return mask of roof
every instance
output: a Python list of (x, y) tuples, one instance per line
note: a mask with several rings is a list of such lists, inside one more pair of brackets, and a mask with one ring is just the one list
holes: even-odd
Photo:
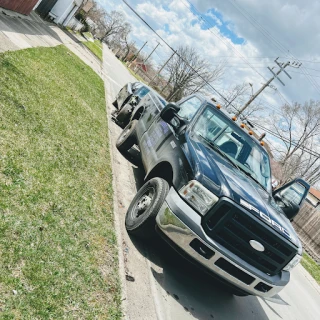
[(312, 187), (310, 187), (309, 193), (310, 193), (318, 199), (320, 200), (320, 191)]

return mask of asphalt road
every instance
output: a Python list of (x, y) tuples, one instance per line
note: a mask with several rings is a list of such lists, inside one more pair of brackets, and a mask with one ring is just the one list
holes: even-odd
[(107, 110), (109, 117), (109, 131), (112, 156), (115, 197), (114, 201), (115, 211), (115, 224), (118, 237), (120, 262), (120, 274), (123, 284), (123, 303), (125, 311), (125, 318), (133, 320), (152, 319), (275, 319), (297, 319), (301, 320), (314, 319), (320, 319), (320, 287), (300, 265), (294, 269), (290, 283), (279, 295), (267, 300), (251, 296), (247, 297), (237, 297), (228, 292), (220, 284), (204, 275), (196, 268), (185, 261), (170, 248), (160, 240), (153, 243), (143, 243), (128, 236), (124, 227), (124, 218), (126, 211), (137, 189), (141, 186), (144, 175), (143, 171), (136, 169), (119, 154), (115, 147), (115, 141), (122, 130), (110, 121), (110, 113), (113, 109), (111, 103), (121, 87), (128, 82), (136, 81), (122, 64), (105, 46), (104, 51), (104, 69), (107, 97)]

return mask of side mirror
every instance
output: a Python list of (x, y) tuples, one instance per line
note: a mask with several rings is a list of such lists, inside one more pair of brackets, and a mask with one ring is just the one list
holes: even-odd
[(276, 202), (281, 208), (289, 220), (292, 221), (294, 217), (298, 214), (301, 207), (304, 201), (308, 194), (310, 187), (308, 183), (301, 179), (296, 179), (281, 187), (273, 192), (273, 196)]
[(162, 110), (160, 113), (160, 117), (166, 122), (168, 123), (169, 122), (173, 119), (180, 110), (180, 107), (178, 106), (174, 103), (168, 103)]

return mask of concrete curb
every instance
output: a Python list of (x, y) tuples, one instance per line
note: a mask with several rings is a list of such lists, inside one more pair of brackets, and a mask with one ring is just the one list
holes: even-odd
[[(127, 313), (127, 300), (126, 302), (127, 293), (125, 275), (125, 264), (124, 257), (122, 249), (122, 245), (124, 240), (122, 236), (119, 216), (118, 203), (118, 199), (116, 189), (116, 182), (114, 178), (116, 172), (114, 172), (114, 157), (112, 148), (111, 147), (109, 149), (112, 168), (112, 173), (113, 179), (112, 183), (113, 191), (113, 202), (114, 222), (116, 237), (117, 238), (118, 254), (119, 274), (121, 290), (121, 307), (123, 314), (123, 319), (127, 319), (126, 315)], [(111, 97), (110, 97), (109, 93), (111, 90), (109, 83), (105, 81), (106, 108), (106, 112), (108, 123), (108, 135), (110, 147), (112, 144), (110, 127), (111, 121), (110, 113), (108, 112), (108, 108), (112, 103)], [(101, 72), (104, 74), (104, 70)]]
[(316, 281), (304, 267), (300, 264), (295, 268), (299, 268), (301, 272), (306, 279), (319, 294), (320, 294), (320, 287)]

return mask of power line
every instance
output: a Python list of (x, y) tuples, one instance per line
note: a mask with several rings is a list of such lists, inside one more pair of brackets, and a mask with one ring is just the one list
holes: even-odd
[[(236, 5), (234, 1), (229, 0), (229, 1), (234, 7), (238, 9), (243, 16), (253, 25), (258, 29), (259, 29), (262, 34), (266, 37), (270, 39), (277, 47), (289, 57), (299, 61), (298, 59), (294, 57), (294, 55), (290, 53), (290, 51), (285, 48), (283, 44), (279, 42), (276, 38), (271, 35), (267, 29), (262, 26), (259, 22), (244, 9), (241, 9), (239, 5)], [(303, 73), (319, 94), (320, 92), (320, 87), (316, 81), (312, 78), (308, 72), (307, 70), (306, 72), (304, 66), (302, 69)], [(250, 19), (246, 16), (248, 15), (254, 22), (250, 21)]]
[[(295, 71), (291, 71), (291, 72), (299, 74), (303, 74), (304, 76), (304, 73)], [(319, 78), (320, 76), (320, 75), (315, 75), (311, 74), (310, 76), (313, 77), (315, 77)]]
[[(250, 57), (246, 56), (246, 59), (267, 59), (272, 60), (275, 58), (273, 57)], [(297, 60), (305, 62), (314, 63), (320, 63), (320, 61), (309, 60), (297, 58)], [(239, 57), (235, 56), (216, 56), (216, 58), (222, 58), (235, 59), (239, 59)], [(282, 58), (287, 59), (288, 57), (279, 56), (279, 58)], [(251, 63), (253, 63), (252, 61)], [(256, 63), (258, 63), (257, 61)]]
[[(232, 50), (236, 51), (242, 56), (242, 60), (244, 60), (250, 67), (252, 69), (255, 71), (266, 80), (266, 78), (258, 72), (254, 66), (247, 60), (242, 55), (242, 54), (237, 51), (234, 46), (232, 46), (228, 43), (226, 44), (224, 40), (218, 35), (212, 32), (211, 28), (207, 29), (214, 35), (220, 39), (221, 41), (227, 45), (232, 48)], [(184, 6), (188, 8), (191, 12), (193, 14), (199, 19), (198, 16), (199, 15), (204, 23), (210, 27), (213, 27), (207, 20), (203, 18), (201, 14), (196, 8), (189, 0), (184, 0), (189, 3), (190, 6), (196, 11), (198, 15), (197, 15), (185, 4), (183, 0), (181, 0)], [(260, 28), (262, 28), (261, 32), (266, 36), (270, 38), (275, 42), (276, 42), (277, 47), (280, 48), (281, 51), (285, 51), (286, 55), (287, 53), (286, 49), (283, 49), (284, 47), (279, 41), (270, 35), (268, 36), (268, 31), (266, 31), (267, 35), (265, 33), (263, 29), (263, 27)], [(320, 93), (320, 87), (316, 81), (308, 74), (307, 78), (319, 93)], [(307, 72), (303, 72), (303, 73), (306, 77)]]
[[(226, 64), (225, 67), (229, 67), (231, 68), (238, 67), (239, 69), (250, 68), (252, 67), (246, 66), (238, 66), (243, 64), (245, 63), (233, 63), (231, 64)], [(260, 65), (255, 66), (255, 68), (261, 69), (265, 69), (267, 67), (267, 63), (264, 65), (258, 64)], [(316, 69), (312, 68), (304, 67), (304, 69), (311, 70), (315, 71), (320, 72), (320, 69)], [(219, 64), (217, 63), (215, 64), (217, 65)], [(216, 63), (212, 63), (214, 64)], [(311, 74), (310, 76), (312, 76)]]
[[(295, 146), (299, 145), (293, 141), (290, 141), (288, 138), (282, 137), (278, 134), (267, 128), (259, 124), (254, 121), (249, 121), (255, 126), (261, 129), (279, 139), (285, 142), (290, 143), (294, 146)], [(298, 149), (300, 149), (309, 154), (316, 157), (320, 157), (320, 154), (306, 147), (298, 147)]]
[[(208, 22), (208, 20), (204, 18), (203, 18), (202, 14), (199, 11), (189, 0), (185, 0), (190, 6), (190, 7), (182, 0), (181, 1), (181, 2), (185, 7), (189, 9), (192, 14), (196, 16), (198, 20), (200, 19), (208, 26), (209, 26), (207, 30), (216, 37), (228, 47), (230, 48), (238, 54), (242, 60), (250, 66), (252, 70), (253, 70), (258, 74), (265, 80), (267, 79), (257, 70), (254, 67), (246, 58), (242, 53), (237, 50), (234, 45), (232, 45), (223, 39), (219, 34), (215, 33), (210, 29), (214, 27)], [(197, 14), (194, 13), (191, 9), (192, 7), (193, 9)]]
[(179, 56), (179, 58), (183, 60), (189, 67), (191, 69), (214, 91), (216, 93), (227, 102), (230, 102), (219, 92), (205, 79), (189, 64), (187, 60), (186, 60), (173, 49), (157, 32), (150, 26), (148, 22), (141, 17), (136, 10), (135, 10), (124, 0), (122, 0), (128, 7), (140, 20), (144, 22), (148, 28), (158, 36), (169, 48)]

